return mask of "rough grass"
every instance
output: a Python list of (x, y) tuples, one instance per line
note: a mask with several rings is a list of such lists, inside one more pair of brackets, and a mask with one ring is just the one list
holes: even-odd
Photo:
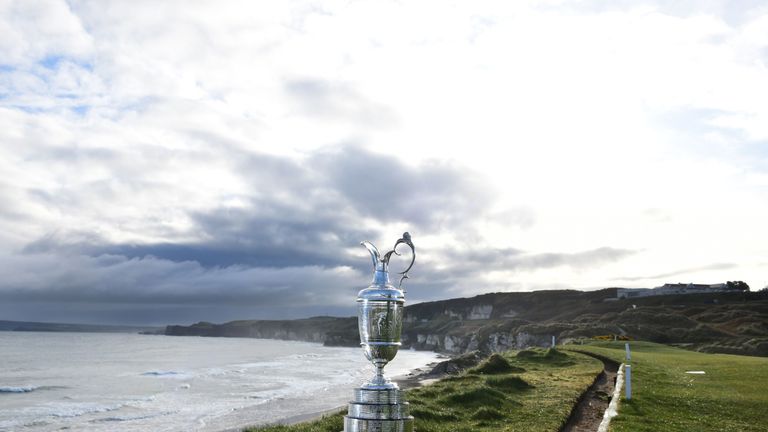
[(281, 425), (264, 427), (248, 428), (243, 431), (246, 432), (299, 432), (339, 432), (343, 430), (343, 413), (339, 413), (332, 415), (323, 417), (322, 419), (296, 425)]
[[(408, 390), (408, 399), (411, 404), (411, 412), (416, 419), (416, 429), (420, 432), (480, 432), (501, 431), (551, 432), (558, 430), (567, 419), (575, 402), (602, 369), (602, 363), (592, 358), (576, 353), (565, 353), (554, 350), (527, 350), (521, 355), (511, 352), (493, 356), (477, 368), (484, 371), (472, 370), (458, 376), (446, 378), (426, 387)], [(343, 413), (321, 420), (297, 425), (250, 428), (249, 432), (339, 432), (343, 429), (342, 419)]]
[[(678, 432), (735, 432), (768, 431), (768, 390), (768, 359), (764, 358), (719, 354), (704, 354), (647, 342), (631, 342), (632, 356), (632, 378), (633, 396), (630, 401), (622, 399), (619, 414), (611, 423), (611, 432), (649, 432), (653, 431)], [(598, 342), (574, 348), (599, 354), (624, 363), (624, 343), (608, 342)], [(693, 375), (684, 373), (693, 370), (704, 370), (706, 375)]]
[(503, 377), (494, 377), (486, 379), (486, 383), (489, 387), (500, 390), (505, 391), (517, 391), (527, 389), (533, 387), (527, 382), (520, 377), (512, 376), (505, 376)]
[(499, 354), (493, 354), (482, 363), (469, 371), (470, 373), (483, 374), (519, 373), (525, 371), (525, 369), (511, 365), (509, 361)]

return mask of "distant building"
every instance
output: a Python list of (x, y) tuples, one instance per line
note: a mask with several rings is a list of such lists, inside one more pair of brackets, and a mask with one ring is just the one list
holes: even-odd
[(702, 294), (707, 293), (723, 292), (728, 291), (727, 283), (713, 284), (709, 284), (677, 283), (673, 284), (667, 283), (662, 286), (654, 288), (643, 288), (637, 289), (617, 288), (617, 299), (623, 299), (645, 297), (667, 295)]

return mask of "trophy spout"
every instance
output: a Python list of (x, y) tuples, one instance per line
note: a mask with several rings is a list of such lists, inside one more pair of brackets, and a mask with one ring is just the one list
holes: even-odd
[(373, 244), (368, 241), (363, 241), (359, 243), (367, 249), (371, 256), (374, 271), (385, 271), (386, 269), (384, 266), (385, 262), (381, 260), (381, 257), (378, 249)]

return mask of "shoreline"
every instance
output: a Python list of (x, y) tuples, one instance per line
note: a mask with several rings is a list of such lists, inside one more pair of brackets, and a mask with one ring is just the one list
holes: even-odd
[[(411, 370), (406, 374), (393, 377), (392, 381), (398, 384), (401, 390), (405, 390), (430, 384), (440, 379), (442, 376), (433, 376), (429, 374), (435, 366), (441, 362), (451, 358), (451, 357), (440, 353), (436, 353), (438, 356), (437, 360)], [(318, 420), (324, 416), (336, 414), (347, 410), (347, 404), (333, 408), (309, 413), (299, 414), (265, 424), (248, 424), (233, 428), (222, 430), (219, 432), (242, 432), (245, 428), (262, 426), (293, 425)]]

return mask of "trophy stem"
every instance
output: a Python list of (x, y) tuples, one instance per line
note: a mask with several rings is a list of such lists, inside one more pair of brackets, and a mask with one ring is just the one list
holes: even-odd
[(390, 381), (384, 374), (383, 369), (385, 364), (374, 364), (375, 368), (376, 368), (374, 377), (367, 383), (363, 385), (363, 388), (376, 389), (396, 389), (398, 388), (397, 384)]

